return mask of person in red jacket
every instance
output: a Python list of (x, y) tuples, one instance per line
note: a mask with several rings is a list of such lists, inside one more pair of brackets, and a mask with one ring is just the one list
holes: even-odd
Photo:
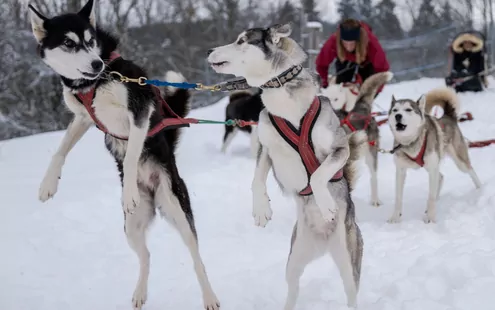
[[(348, 82), (361, 83), (375, 73), (388, 71), (390, 68), (387, 58), (378, 40), (366, 23), (353, 19), (345, 19), (339, 26), (338, 30), (330, 36), (322, 48), (316, 60), (316, 69), (321, 78), (322, 86), (325, 89), (328, 85), (328, 69), (333, 60), (337, 59), (335, 66), (337, 74), (336, 83), (344, 83)], [(382, 90), (383, 86), (379, 88), (378, 93)]]

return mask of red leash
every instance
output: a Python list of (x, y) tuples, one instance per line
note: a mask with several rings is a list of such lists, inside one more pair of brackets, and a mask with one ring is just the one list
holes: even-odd
[(480, 148), (491, 145), (491, 144), (495, 144), (495, 139), (490, 140), (478, 141), (473, 142), (469, 142), (468, 146), (470, 147), (468, 148)]

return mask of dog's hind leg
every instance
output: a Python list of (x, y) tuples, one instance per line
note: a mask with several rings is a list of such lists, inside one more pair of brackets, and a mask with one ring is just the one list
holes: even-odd
[(335, 232), (331, 237), (329, 241), (329, 251), (339, 271), (347, 298), (348, 307), (353, 307), (354, 309), (357, 305), (357, 295), (359, 290), (361, 269), (363, 250), (363, 239), (359, 228), (355, 222), (350, 217), (346, 217), (339, 224)]
[(299, 220), (297, 221), (294, 227), (291, 239), (291, 246), (286, 267), (286, 280), (288, 288), (284, 310), (290, 310), (294, 309), (299, 295), (299, 282), (306, 266), (312, 261), (321, 256), (325, 253), (323, 245), (320, 250), (315, 246), (312, 232)]
[(481, 183), (477, 175), (472, 166), (469, 158), (467, 146), (463, 140), (461, 141), (453, 141), (457, 146), (450, 145), (447, 147), (447, 151), (450, 156), (454, 161), (459, 170), (469, 174), (476, 188), (481, 188)]
[(369, 168), (370, 172), (371, 194), (371, 204), (376, 207), (380, 206), (382, 204), (378, 197), (378, 185), (377, 176), (378, 154), (378, 145), (368, 145), (368, 149), (366, 153), (365, 158), (366, 163)]
[(220, 304), (212, 288), (208, 278), (200, 255), (196, 230), (194, 220), (187, 188), (184, 182), (180, 177), (174, 162), (167, 164), (167, 172), (170, 174), (164, 173), (160, 173), (160, 182), (155, 194), (155, 202), (160, 212), (178, 231), (182, 239), (188, 248), (192, 258), (196, 275), (201, 288), (205, 309), (210, 310), (216, 310), (220, 309)]
[(227, 148), (230, 144), (238, 131), (236, 127), (234, 126), (225, 125), (225, 134), (224, 132), (223, 142), (221, 150), (222, 153), (225, 153)]
[(133, 296), (132, 303), (135, 309), (141, 309), (147, 299), (147, 288), (150, 264), (150, 255), (146, 243), (146, 232), (155, 214), (155, 209), (153, 205), (152, 198), (146, 190), (140, 189), (140, 204), (133, 214), (126, 214), (124, 211), (125, 223), (124, 229), (127, 237), (128, 243), (131, 248), (136, 254), (139, 260), (140, 268), (139, 276)]

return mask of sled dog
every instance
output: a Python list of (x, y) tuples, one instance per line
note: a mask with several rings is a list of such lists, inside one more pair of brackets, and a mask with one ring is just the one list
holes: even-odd
[[(394, 158), (396, 166), (396, 186), (395, 209), (388, 222), (393, 223), (401, 221), (403, 194), (407, 168), (417, 169), (424, 167), (429, 173), (429, 194), (424, 219), (425, 223), (436, 222), (436, 203), (443, 184), (443, 176), (439, 170), (439, 165), (445, 154), (449, 155), (455, 162), (459, 170), (469, 174), (476, 188), (481, 188), (481, 183), (471, 164), (468, 153), (468, 147), (458, 125), (458, 115), (459, 101), (455, 91), (449, 88), (438, 88), (432, 90), (418, 100), (404, 99), (397, 100), (393, 96), (389, 116), (389, 125), (394, 137)], [(431, 109), (437, 105), (445, 111), (440, 120), (430, 115)]]
[(378, 182), (377, 178), (378, 158), (378, 152), (380, 140), (378, 124), (372, 115), (373, 101), (378, 89), (384, 84), (392, 79), (394, 73), (388, 72), (381, 72), (373, 75), (364, 81), (355, 100), (353, 108), (348, 111), (340, 109), (335, 111), (347, 133), (358, 130), (362, 130), (366, 133), (368, 141), (367, 151), (365, 153), (365, 161), (370, 171), (371, 195), (371, 205), (377, 207), (382, 204), (378, 196)]
[[(148, 128), (153, 128), (165, 118), (158, 111), (162, 109), (163, 100), (158, 89), (133, 83), (123, 83), (109, 72), (115, 71), (132, 78), (145, 77), (146, 73), (142, 68), (116, 54), (119, 39), (96, 26), (95, 6), (93, 0), (89, 0), (78, 13), (69, 13), (49, 18), (44, 16), (30, 4), (29, 6), (33, 33), (39, 45), (38, 49), (41, 59), (60, 76), (63, 86), (63, 95), (65, 103), (74, 116), (57, 151), (53, 156), (39, 190), (39, 198), (43, 203), (55, 195), (66, 157), (74, 146), (95, 122), (105, 134), (104, 141), (108, 150), (115, 160), (119, 172), (122, 188), (122, 204), (125, 221), (124, 230), (130, 247), (136, 254), (139, 260), (139, 277), (132, 299), (133, 309), (141, 309), (147, 298), (147, 290), (150, 262), (150, 257), (146, 242), (146, 231), (157, 211), (177, 228), (192, 257), (196, 274), (202, 291), (205, 309), (219, 310), (219, 303), (210, 284), (199, 253), (196, 229), (187, 188), (177, 169), (174, 153), (180, 132), (177, 128), (161, 131), (149, 136)], [(166, 89), (165, 98), (173, 112), (182, 117), (190, 110), (189, 92), (185, 90)], [(165, 76), (168, 81), (182, 82), (185, 78), (180, 74), (169, 70)]]
[(354, 170), (361, 149), (367, 141), (363, 133), (346, 135), (326, 96), (317, 97), (319, 87), (316, 77), (300, 65), (308, 56), (290, 36), (292, 30), (290, 24), (278, 24), (267, 28), (252, 28), (241, 32), (233, 43), (211, 49), (208, 56), (209, 63), (216, 72), (244, 77), (250, 86), (263, 88), (262, 99), (265, 107), (259, 115), (258, 133), (261, 146), (259, 152), (252, 185), (253, 201), (253, 214), (255, 225), (264, 227), (273, 216), (266, 184), (270, 168), (282, 190), (293, 197), (297, 206), (297, 221), (293, 229), (290, 251), (286, 267), (286, 278), (288, 289), (285, 310), (294, 309), (299, 292), (299, 280), (305, 267), (312, 261), (330, 252), (340, 272), (349, 305), (356, 306), (360, 277), (363, 242), (359, 228), (355, 221), (355, 209), (350, 194), (356, 178)]
[(336, 83), (336, 76), (329, 75), (329, 85), (325, 88), (321, 90), (321, 94), (325, 96), (331, 101), (332, 107), (336, 110), (343, 110), (347, 112), (351, 111), (354, 107), (359, 92), (359, 88), (356, 84), (350, 83)]
[[(251, 121), (258, 122), (259, 114), (263, 108), (263, 104), (261, 98), (261, 89), (251, 90), (240, 90), (231, 92), (229, 99), (229, 103), (226, 108), (226, 120), (232, 119), (237, 120)], [(258, 143), (256, 125), (249, 125), (242, 127), (225, 125), (225, 130), (222, 147), (222, 152), (225, 153), (232, 140), (239, 131), (245, 132), (250, 134), (250, 144), (251, 152), (254, 157), (257, 155), (259, 142)]]

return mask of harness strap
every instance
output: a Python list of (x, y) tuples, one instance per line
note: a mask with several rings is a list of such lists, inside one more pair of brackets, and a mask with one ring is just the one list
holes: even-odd
[[(187, 127), (192, 123), (198, 123), (198, 120), (192, 119), (184, 119), (178, 116), (170, 107), (162, 96), (159, 88), (152, 85), (151, 88), (154, 94), (157, 103), (158, 111), (163, 118), (161, 122), (157, 124), (147, 132), (147, 137), (152, 137), (161, 131), (166, 128), (171, 129), (183, 127)], [(99, 130), (115, 138), (122, 140), (126, 140), (129, 138), (112, 134), (108, 130), (97, 118), (94, 110), (93, 103), (95, 95), (95, 87), (92, 87), (88, 92), (75, 94), (76, 99), (84, 106)], [(117, 53), (112, 51), (109, 62), (106, 65), (108, 66), (117, 59), (122, 57)], [(171, 116), (172, 117), (167, 117), (167, 113)]]
[(420, 150), (420, 151), (417, 156), (413, 158), (406, 154), (405, 154), (408, 158), (416, 163), (420, 166), (423, 167), (425, 163), (424, 162), (424, 155), (426, 150), (427, 140), (427, 136), (425, 135), (424, 141)]
[[(315, 154), (313, 145), (311, 139), (311, 132), (318, 116), (321, 110), (320, 98), (316, 97), (310, 107), (301, 121), (300, 130), (296, 130), (293, 125), (283, 118), (270, 114), (269, 115), (271, 122), (281, 136), (300, 156), (308, 176), (308, 183), (306, 187), (298, 193), (304, 197), (310, 195), (313, 193), (309, 184), (311, 176), (321, 164)], [(343, 169), (341, 169), (329, 180), (334, 182), (343, 178)]]

